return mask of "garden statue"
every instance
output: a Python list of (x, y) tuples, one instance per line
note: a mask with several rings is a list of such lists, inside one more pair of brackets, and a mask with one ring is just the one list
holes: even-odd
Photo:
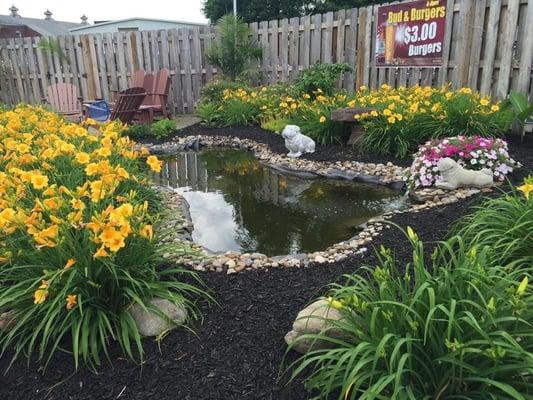
[(443, 180), (438, 180), (435, 184), (436, 188), (451, 190), (461, 187), (475, 187), (479, 188), (484, 187), (488, 187), (493, 185), (493, 174), (491, 170), (487, 169), (483, 169), (479, 171), (468, 170), (464, 168), (451, 158), (446, 157), (438, 161), (437, 167)]
[(295, 158), (300, 157), (304, 153), (314, 153), (315, 149), (315, 144), (314, 140), (302, 134), (299, 127), (295, 125), (286, 125), (282, 132), (282, 136), (285, 140), (285, 145), (289, 152), (287, 155), (288, 157)]

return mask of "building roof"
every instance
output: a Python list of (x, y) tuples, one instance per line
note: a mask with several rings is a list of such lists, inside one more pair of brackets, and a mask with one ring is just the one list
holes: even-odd
[(19, 16), (5, 15), (0, 15), (0, 24), (5, 25), (25, 25), (44, 36), (70, 35), (70, 29), (86, 26), (80, 23), (76, 23), (61, 21), (57, 21), (53, 19), (46, 19), (28, 18)]
[(108, 21), (92, 24), (94, 25), (85, 25), (77, 24), (78, 26), (70, 29), (71, 32), (74, 32), (78, 30), (90, 29), (91, 28), (104, 26), (118, 23), (134, 21), (143, 21), (167, 23), (177, 24), (181, 25), (202, 26), (208, 24), (203, 23), (199, 23), (180, 21), (174, 20), (158, 19), (135, 17), (130, 18), (117, 20)]

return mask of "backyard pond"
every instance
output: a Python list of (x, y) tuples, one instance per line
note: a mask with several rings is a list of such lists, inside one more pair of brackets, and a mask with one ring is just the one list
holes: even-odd
[(357, 227), (371, 218), (392, 210), (405, 207), (405, 200), (400, 192), (386, 187), (350, 181), (318, 178), (309, 179), (283, 174), (260, 163), (252, 153), (242, 150), (218, 149), (199, 152), (183, 152), (166, 159), (160, 174), (153, 178), (157, 184), (171, 187), (187, 200), (194, 228), (192, 240), (213, 252), (237, 251), (242, 252), (258, 252), (271, 256), (323, 250), (336, 243), (349, 239), (357, 233)]

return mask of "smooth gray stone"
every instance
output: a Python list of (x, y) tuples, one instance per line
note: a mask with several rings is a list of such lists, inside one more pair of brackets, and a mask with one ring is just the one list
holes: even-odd
[(130, 315), (132, 316), (138, 328), (140, 334), (145, 337), (152, 336), (158, 336), (164, 332), (184, 323), (187, 317), (187, 310), (183, 305), (175, 304), (165, 299), (155, 298), (146, 303), (158, 308), (158, 309), (169, 318), (163, 318), (150, 309), (145, 310), (137, 304), (134, 304), (129, 310)]

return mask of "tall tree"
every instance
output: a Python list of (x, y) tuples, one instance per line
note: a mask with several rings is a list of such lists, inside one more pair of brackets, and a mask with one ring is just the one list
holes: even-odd
[[(237, 0), (238, 6), (238, 15), (246, 22), (252, 22), (269, 20), (274, 19), (289, 18), (306, 14), (321, 13), (338, 10), (344, 8), (351, 8), (382, 3), (387, 0)], [(204, 0), (203, 7), (204, 14), (212, 23), (216, 23), (222, 16), (232, 12), (233, 6), (233, 0)]]

